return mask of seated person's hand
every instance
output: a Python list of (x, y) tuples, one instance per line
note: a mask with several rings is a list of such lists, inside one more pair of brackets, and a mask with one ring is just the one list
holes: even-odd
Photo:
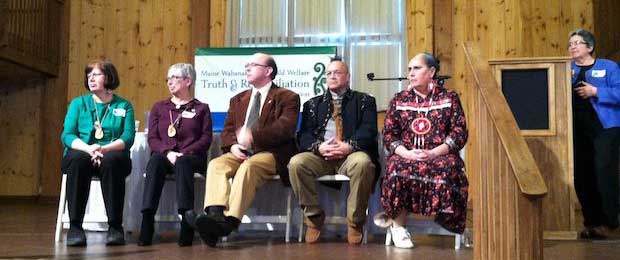
[(245, 148), (245, 150), (250, 149), (252, 148), (253, 140), (253, 138), (251, 130), (247, 128), (243, 127), (244, 128), (241, 128), (237, 134), (237, 141), (241, 146)]
[(101, 162), (102, 157), (103, 159), (103, 154), (101, 151), (101, 146), (98, 144), (91, 144), (93, 145), (89, 145), (86, 152), (91, 156), (91, 163), (95, 166), (100, 166)]
[(351, 146), (347, 143), (343, 142), (332, 137), (324, 142), (319, 146), (319, 153), (323, 156), (325, 160), (336, 160), (344, 158), (350, 154), (351, 150)]
[(395, 153), (400, 156), (408, 160), (421, 161), (429, 160), (430, 159), (428, 154), (425, 150), (417, 149), (413, 149), (409, 150), (404, 147), (405, 146), (400, 146), (396, 149)]
[(239, 144), (233, 144), (231, 147), (230, 151), (237, 159), (242, 160), (246, 160), (248, 157), (245, 151), (247, 151), (247, 149), (243, 146)]
[(90, 146), (89, 144), (86, 151), (92, 158), (95, 154), (95, 152), (99, 151), (101, 148), (102, 147), (98, 144), (91, 144)]
[(178, 152), (170, 151), (166, 154), (167, 159), (169, 160), (171, 164), (175, 165), (176, 161), (179, 157), (183, 156), (183, 154)]

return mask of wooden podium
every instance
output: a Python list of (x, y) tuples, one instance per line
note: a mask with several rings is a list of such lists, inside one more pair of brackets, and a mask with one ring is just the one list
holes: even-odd
[(495, 60), (489, 60), (489, 64), (497, 82), (513, 113), (525, 140), (547, 185), (548, 193), (542, 200), (543, 222), (543, 238), (548, 239), (576, 239), (578, 227), (575, 215), (575, 209), (578, 204), (573, 185), (572, 120), (572, 97), (570, 81), (571, 74), (570, 59), (566, 57), (553, 57), (549, 58), (522, 58)]

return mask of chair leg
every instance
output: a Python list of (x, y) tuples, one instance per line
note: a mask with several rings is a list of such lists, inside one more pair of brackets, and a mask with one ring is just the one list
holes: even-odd
[(463, 235), (459, 234), (455, 234), (455, 250), (459, 250), (461, 247), (462, 241), (463, 239)]
[(58, 206), (57, 217), (55, 235), (55, 242), (60, 242), (60, 239), (63, 227), (62, 226), (62, 215), (63, 217), (66, 201), (66, 186), (67, 176), (66, 174), (62, 174), (61, 188), (59, 202)]
[(298, 233), (298, 242), (303, 242), (302, 237), (303, 239), (303, 234), (304, 218), (304, 214), (303, 209), (300, 215), (301, 216), (300, 219)]
[(386, 230), (385, 244), (386, 246), (390, 246), (392, 242), (392, 237), (390, 228), (389, 226)]
[(370, 227), (370, 223), (368, 215), (369, 211), (367, 207), (366, 212), (366, 217), (367, 221), (366, 226), (364, 229), (363, 234), (363, 244), (367, 244), (368, 240), (368, 230)]
[(291, 242), (290, 241), (291, 219), (292, 209), (292, 193), (291, 189), (289, 189), (287, 198), (286, 221), (285, 241), (287, 243)]

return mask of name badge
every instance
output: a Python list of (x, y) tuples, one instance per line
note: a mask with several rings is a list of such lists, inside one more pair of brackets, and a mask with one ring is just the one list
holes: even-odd
[(188, 118), (189, 119), (193, 118), (196, 114), (195, 112), (185, 111), (183, 111), (181, 116), (184, 118)]
[(113, 115), (115, 116), (124, 117), (126, 116), (126, 110), (122, 108), (115, 108), (113, 111)]
[(592, 77), (600, 78), (601, 77), (605, 77), (606, 74), (606, 70), (592, 70)]

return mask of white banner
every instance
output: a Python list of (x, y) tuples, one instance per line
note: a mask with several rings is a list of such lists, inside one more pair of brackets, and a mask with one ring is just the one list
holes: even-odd
[(314, 48), (302, 47), (300, 48), (272, 48), (258, 49), (236, 48), (197, 49), (195, 59), (195, 65), (197, 76), (195, 91), (195, 97), (203, 102), (208, 103), (213, 112), (227, 112), (229, 99), (236, 94), (245, 90), (250, 87), (246, 79), (244, 66), (254, 52), (264, 52), (273, 56), (279, 69), (274, 84), (292, 90), (299, 94), (302, 103), (315, 96), (324, 93), (326, 88), (325, 67), (335, 54), (335, 47), (318, 47)]
[(195, 87), (195, 97), (201, 101), (208, 104), (213, 114), (213, 125), (215, 131), (221, 130), (231, 97), (251, 87), (247, 81), (244, 66), (255, 52), (261, 52), (269, 54), (274, 58), (278, 68), (278, 72), (274, 82), (278, 86), (292, 90), (300, 95), (301, 104), (313, 97), (324, 93), (327, 87), (325, 74), (326, 66), (336, 53), (336, 47), (299, 47), (295, 48), (205, 48), (196, 50), (195, 65), (197, 76)]

